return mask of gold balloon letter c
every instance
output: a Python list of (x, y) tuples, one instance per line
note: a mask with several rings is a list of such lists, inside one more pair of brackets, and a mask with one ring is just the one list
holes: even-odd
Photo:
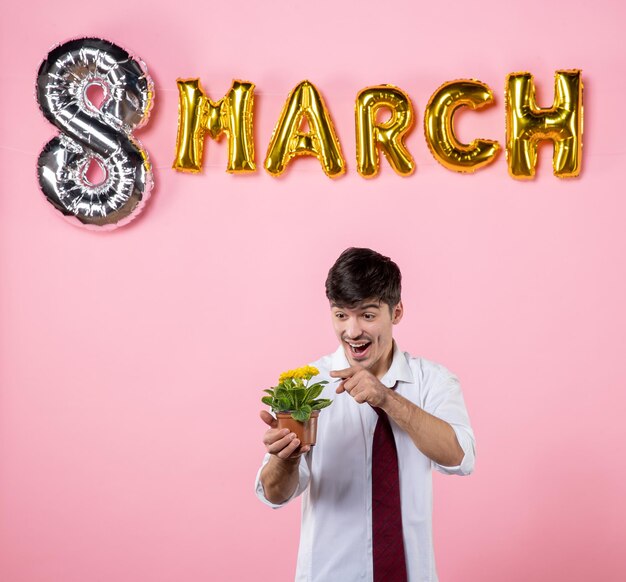
[(477, 139), (468, 145), (460, 142), (455, 135), (453, 125), (453, 116), (457, 109), (463, 106), (476, 110), (489, 106), (493, 101), (493, 94), (487, 85), (475, 80), (459, 80), (445, 83), (432, 96), (425, 110), (424, 119), (425, 134), (427, 143), (435, 159), (448, 169), (460, 172), (472, 172), (493, 162), (500, 148), (497, 141)]

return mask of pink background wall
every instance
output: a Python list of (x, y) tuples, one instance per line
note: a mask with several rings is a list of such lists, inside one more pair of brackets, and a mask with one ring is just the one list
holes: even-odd
[[(262, 453), (259, 393), (284, 369), (304, 363), (336, 348), (322, 288), (327, 269), (345, 246), (368, 245), (394, 258), (404, 271), (406, 316), (396, 333), (402, 348), (443, 363), (460, 376), (477, 437), (478, 457), (475, 475), (465, 479), (435, 476), (435, 533), (440, 579), (453, 582), (625, 580), (624, 356), (626, 347), (624, 191), (625, 7), (617, 0), (435, 3), (319, 0), (309, 5), (294, 1), (151, 3), (111, 0), (101, 3), (27, 1), (4, 7), (1, 26), (0, 260), (0, 579), (9, 582), (269, 580), (292, 580), (298, 537), (299, 506), (273, 512), (255, 500), (252, 484)], [(157, 186), (147, 209), (133, 224), (105, 235), (67, 225), (40, 196), (34, 170), (40, 149), (57, 132), (39, 113), (33, 96), (36, 70), (52, 44), (87, 34), (109, 39), (144, 58), (158, 88), (151, 123), (137, 134), (151, 154)], [(497, 105), (481, 113), (463, 113), (457, 121), (461, 137), (505, 140), (503, 89), (507, 73), (526, 70), (534, 74), (542, 106), (552, 103), (554, 70), (581, 67), (585, 85), (584, 165), (580, 178), (561, 181), (552, 176), (551, 148), (542, 148), (537, 179), (519, 183), (508, 176), (505, 157), (473, 176), (451, 173), (432, 159), (422, 133), (423, 110), (431, 94), (446, 80), (476, 77), (493, 88)], [(315, 159), (298, 159), (278, 181), (261, 170), (248, 177), (226, 175), (226, 145), (208, 142), (203, 175), (178, 174), (171, 169), (177, 126), (176, 77), (199, 77), (212, 98), (222, 97), (234, 77), (257, 83), (255, 135), (259, 167), (288, 92), (308, 77), (325, 96), (349, 167), (338, 181), (328, 180)], [(385, 163), (377, 180), (364, 181), (355, 170), (354, 99), (360, 88), (390, 82), (410, 93), (418, 122), (407, 143), (418, 164), (414, 176), (400, 179)]]

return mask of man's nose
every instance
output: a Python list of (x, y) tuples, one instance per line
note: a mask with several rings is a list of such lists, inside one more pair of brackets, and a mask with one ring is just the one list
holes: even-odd
[(352, 318), (347, 322), (346, 331), (346, 336), (350, 339), (356, 339), (362, 334), (362, 330), (360, 326), (357, 318)]

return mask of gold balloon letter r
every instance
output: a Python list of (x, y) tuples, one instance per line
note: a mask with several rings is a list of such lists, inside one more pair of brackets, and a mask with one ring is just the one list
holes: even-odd
[[(404, 137), (411, 129), (413, 122), (413, 108), (408, 96), (399, 88), (388, 85), (382, 85), (365, 88), (357, 95), (355, 108), (356, 118), (356, 134), (357, 170), (362, 177), (369, 178), (375, 176), (379, 170), (379, 159), (378, 146), (380, 146), (385, 156), (396, 173), (402, 176), (410, 175), (415, 169), (413, 158), (406, 148), (403, 142)], [(392, 113), (389, 119), (383, 122), (377, 122), (377, 112), (382, 108), (388, 108)]]

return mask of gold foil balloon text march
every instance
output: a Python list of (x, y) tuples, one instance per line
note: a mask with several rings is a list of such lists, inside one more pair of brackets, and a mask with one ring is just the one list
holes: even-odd
[[(553, 168), (555, 175), (561, 178), (579, 176), (582, 164), (583, 105), (582, 98), (583, 85), (581, 70), (562, 70), (555, 73), (555, 96), (551, 109), (537, 107), (532, 76), (528, 73), (515, 73), (508, 76), (505, 89), (506, 117), (506, 150), (510, 175), (517, 179), (534, 178), (537, 161), (537, 146), (540, 141), (551, 140), (554, 145)], [(180, 102), (177, 146), (174, 169), (195, 172), (201, 171), (205, 134), (217, 140), (223, 133), (228, 136), (228, 173), (255, 172), (253, 133), (253, 84), (234, 80), (231, 90), (220, 100), (214, 103), (203, 93), (198, 79), (178, 80)], [(304, 155), (317, 157), (326, 175), (334, 178), (344, 174), (346, 165), (330, 114), (318, 89), (308, 81), (303, 81), (291, 91), (281, 112), (270, 141), (264, 164), (266, 172), (279, 177), (293, 158)], [(356, 165), (358, 173), (365, 178), (375, 177), (380, 169), (380, 150), (398, 176), (407, 176), (415, 171), (415, 163), (404, 142), (413, 125), (415, 114), (408, 94), (390, 84), (366, 87), (358, 93), (355, 101)], [(466, 107), (478, 112), (494, 103), (493, 91), (485, 84), (472, 78), (446, 82), (431, 96), (424, 113), (425, 139), (434, 158), (447, 169), (458, 172), (471, 173), (492, 163), (500, 150), (500, 144), (494, 140), (478, 138), (467, 144), (461, 142), (455, 134), (454, 117), (459, 108)], [(379, 113), (387, 111), (390, 115), (385, 121), (379, 119)]]

